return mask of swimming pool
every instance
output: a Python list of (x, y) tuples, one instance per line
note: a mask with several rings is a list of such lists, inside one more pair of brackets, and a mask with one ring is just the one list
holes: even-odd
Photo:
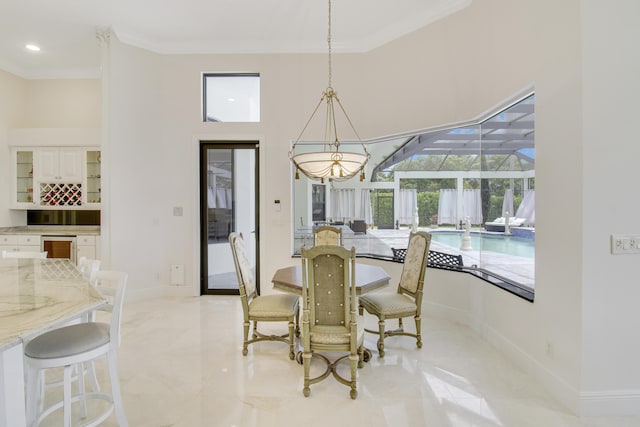
[[(477, 251), (489, 251), (528, 258), (535, 258), (535, 245), (534, 240), (522, 237), (497, 234), (490, 234), (478, 232), (470, 232), (472, 250)], [(460, 249), (461, 243), (462, 231), (429, 231), (432, 236), (432, 241), (446, 245), (456, 249)]]

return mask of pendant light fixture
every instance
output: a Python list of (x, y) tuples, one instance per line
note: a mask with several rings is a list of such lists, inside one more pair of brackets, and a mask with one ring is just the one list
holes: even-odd
[[(299, 171), (312, 180), (319, 179), (322, 183), (326, 179), (337, 181), (347, 180), (359, 173), (361, 182), (365, 179), (364, 168), (369, 159), (370, 155), (366, 149), (335, 91), (332, 86), (331, 12), (332, 7), (331, 0), (328, 0), (328, 86), (323, 92), (321, 98), (301, 132), (289, 151), (289, 157), (296, 168), (296, 179), (299, 179)], [(322, 144), (322, 151), (296, 153), (296, 149), (304, 133), (324, 102), (326, 111), (324, 137)], [(348, 152), (342, 151), (337, 132), (336, 117), (336, 105), (342, 113), (358, 140), (363, 152)]]

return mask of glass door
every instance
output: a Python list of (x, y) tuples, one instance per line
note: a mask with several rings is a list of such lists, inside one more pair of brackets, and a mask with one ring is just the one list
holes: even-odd
[(259, 290), (258, 223), (258, 142), (201, 142), (200, 190), (201, 200), (201, 294), (239, 294), (234, 264), (228, 238), (231, 231), (243, 234), (248, 253), (253, 267), (256, 283)]
[(372, 194), (373, 202), (372, 204), (373, 210), (374, 225), (379, 229), (394, 229), (394, 194), (392, 189), (375, 189)]

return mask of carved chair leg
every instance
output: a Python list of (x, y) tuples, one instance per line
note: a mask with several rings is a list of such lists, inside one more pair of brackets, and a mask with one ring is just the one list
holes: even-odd
[(384, 357), (385, 351), (384, 353), (384, 348), (385, 326), (385, 322), (384, 318), (380, 318), (378, 323), (379, 327), (379, 337), (378, 341), (377, 346), (379, 353), (379, 357)]
[(349, 356), (350, 364), (351, 375), (350, 388), (351, 386), (350, 395), (351, 399), (356, 399), (358, 394), (357, 389), (357, 370), (358, 358), (357, 354), (352, 354)]
[(306, 353), (306, 352), (302, 354), (304, 374), (304, 380), (303, 394), (306, 398), (310, 395), (310, 375), (311, 353)]
[(420, 317), (419, 315), (415, 317), (416, 331), (416, 337), (417, 341), (416, 344), (418, 348), (422, 348), (421, 329), (421, 315)]
[(250, 323), (249, 321), (245, 321), (243, 325), (244, 333), (243, 346), (242, 353), (245, 357), (248, 353), (248, 337), (249, 333)]
[(258, 337), (258, 322), (256, 321), (254, 321), (253, 333), (252, 338), (255, 339)]
[(290, 319), (288, 323), (289, 331), (289, 345), (290, 349), (289, 358), (293, 361), (295, 357), (294, 348), (294, 337), (295, 331), (294, 326), (293, 319)]

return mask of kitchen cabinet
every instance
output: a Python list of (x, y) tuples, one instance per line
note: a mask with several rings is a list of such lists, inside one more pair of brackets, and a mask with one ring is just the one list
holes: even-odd
[(37, 157), (36, 162), (38, 168), (38, 179), (42, 182), (51, 182), (82, 183), (82, 157), (83, 151), (81, 147), (43, 147), (36, 150)]
[(101, 151), (94, 148), (90, 149), (84, 149), (85, 174), (84, 172), (86, 181), (85, 190), (86, 197), (85, 204), (94, 206), (101, 204)]
[(76, 239), (76, 260), (79, 261), (83, 257), (90, 259), (98, 259), (96, 251), (96, 236), (82, 235), (78, 235)]
[(34, 149), (14, 149), (12, 152), (12, 166), (14, 179), (13, 182), (11, 196), (11, 205), (14, 207), (23, 207), (28, 208), (34, 205), (34, 195), (33, 191), (34, 185)]
[(15, 209), (99, 209), (101, 201), (101, 153), (97, 147), (13, 147), (13, 182), (11, 196), (11, 207)]
[(35, 252), (40, 252), (41, 248), (40, 235), (0, 235), (0, 251), (12, 251)]

